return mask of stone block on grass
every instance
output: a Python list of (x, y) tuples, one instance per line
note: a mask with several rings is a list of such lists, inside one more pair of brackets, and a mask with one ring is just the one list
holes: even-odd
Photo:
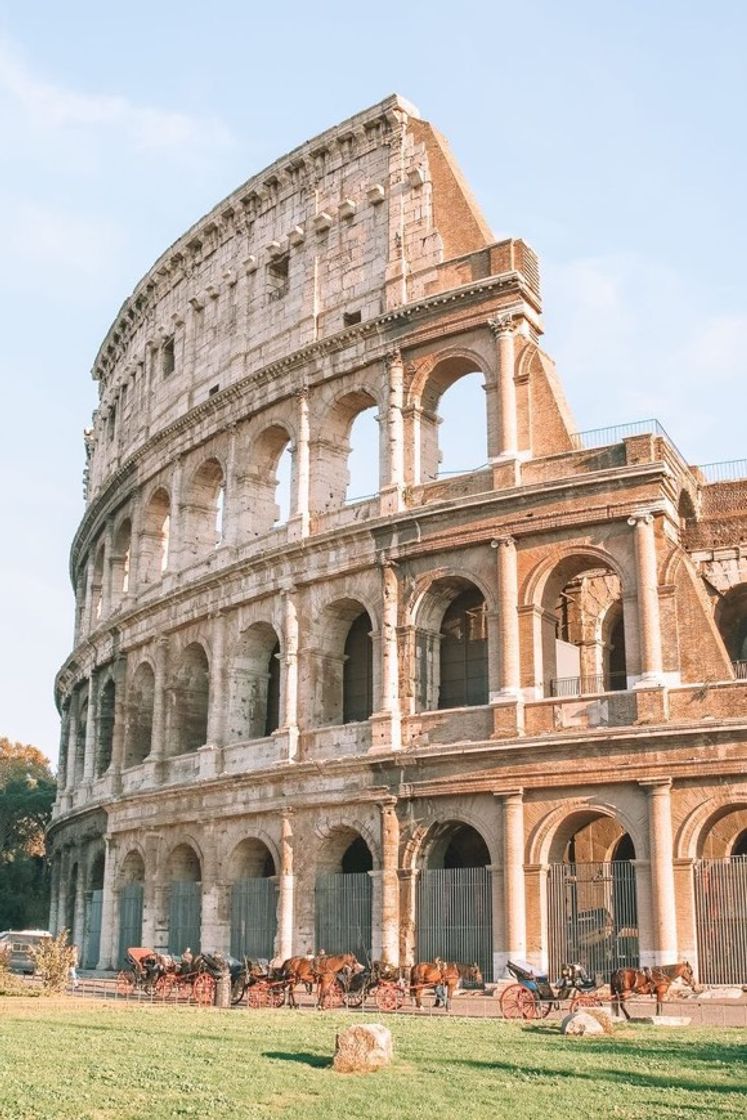
[(338, 1072), (371, 1072), (389, 1064), (392, 1058), (392, 1040), (390, 1030), (381, 1024), (371, 1023), (352, 1026), (337, 1033), (333, 1063), (333, 1068)]

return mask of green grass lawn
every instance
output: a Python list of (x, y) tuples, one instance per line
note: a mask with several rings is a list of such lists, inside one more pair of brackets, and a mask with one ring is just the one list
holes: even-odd
[(611, 1037), (565, 1040), (553, 1024), (527, 1025), (481, 1020), (386, 1017), (394, 1039), (395, 1059), (390, 1068), (370, 1075), (336, 1075), (330, 1065), (336, 1029), (350, 1022), (375, 1021), (376, 1012), (363, 1016), (340, 1012), (240, 1011), (229, 1013), (194, 1009), (0, 999), (0, 1117), (4, 1120), (157, 1120), (175, 1117), (297, 1117), (312, 1120), (454, 1117), (458, 1120), (487, 1117), (594, 1120), (598, 1117), (707, 1120), (747, 1115), (746, 1033), (735, 1030), (622, 1027)]

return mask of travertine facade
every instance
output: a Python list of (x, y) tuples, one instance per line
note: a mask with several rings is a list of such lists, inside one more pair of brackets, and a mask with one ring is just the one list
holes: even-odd
[[(678, 957), (732, 960), (728, 913), (706, 929), (702, 917), (717, 910), (712, 876), (738, 871), (747, 833), (747, 680), (738, 678), (747, 660), (747, 482), (709, 483), (661, 432), (634, 429), (595, 439), (576, 435), (551, 361), (540, 347), (541, 305), (537, 257), (522, 240), (494, 242), (441, 138), (407, 103), (393, 96), (297, 149), (236, 191), (167, 250), (124, 303), (95, 360), (101, 400), (87, 437), (86, 510), (70, 555), (77, 607), (74, 649), (56, 680), (62, 720), (60, 793), (49, 838), (53, 870), (52, 925), (71, 927), (89, 965), (114, 966), (128, 943), (277, 954), (350, 948), (404, 962), (423, 955), (475, 956), (497, 976), (509, 955), (546, 963), (571, 954), (601, 972), (630, 958), (650, 963)], [(438, 412), (443, 395), (459, 378), (476, 371), (484, 377), (488, 466), (465, 475), (439, 479)], [(371, 499), (346, 504), (350, 429), (357, 415), (374, 406), (380, 426), (380, 491)], [(278, 465), (291, 455), (290, 516), (278, 521)]]

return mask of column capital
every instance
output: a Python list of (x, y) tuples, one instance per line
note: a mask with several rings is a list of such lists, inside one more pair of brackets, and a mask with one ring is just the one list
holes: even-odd
[(654, 520), (654, 514), (650, 511), (636, 511), (629, 516), (627, 520), (627, 524), (632, 527), (641, 524), (645, 525), (652, 524)]
[(513, 334), (519, 326), (519, 316), (513, 311), (503, 313), (499, 313), (494, 317), (487, 320), (487, 324), (491, 330), (495, 337), (497, 337), (502, 334)]
[(499, 800), (508, 803), (523, 803), (523, 787), (517, 787), (519, 788), (501, 791), (493, 791), (493, 796)]
[(384, 357), (385, 364), (388, 370), (394, 365), (403, 366), (403, 361), (400, 349), (395, 347), (387, 352)]
[(516, 545), (516, 539), (509, 534), (492, 538), (490, 542), (490, 547), (497, 550), (503, 548), (514, 548)]
[(672, 778), (655, 778), (653, 779), (647, 779), (639, 780), (638, 785), (647, 792), (651, 796), (658, 794), (669, 793), (672, 787)]

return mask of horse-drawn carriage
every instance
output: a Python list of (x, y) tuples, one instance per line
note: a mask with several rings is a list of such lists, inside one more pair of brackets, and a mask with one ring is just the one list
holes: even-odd
[(225, 963), (222, 957), (205, 953), (193, 955), (189, 949), (179, 957), (142, 947), (131, 947), (126, 952), (127, 967), (119, 972), (116, 979), (116, 990), (119, 995), (130, 996), (138, 992), (161, 999), (191, 999), (203, 1006), (211, 1005), (214, 1001), (217, 980), (225, 968)]
[(504, 989), (500, 1001), (502, 1015), (507, 1019), (526, 1019), (544, 1018), (553, 1010), (559, 1010), (564, 1003), (571, 1012), (581, 1007), (597, 1007), (601, 1005), (594, 980), (588, 977), (582, 967), (576, 964), (563, 964), (561, 974), (555, 984), (551, 984), (547, 975), (535, 973), (530, 966), (508, 961), (507, 969), (517, 982)]
[(408, 993), (408, 987), (402, 978), (398, 969), (384, 962), (375, 961), (367, 968), (338, 978), (340, 1001), (350, 1008), (362, 1008), (371, 997), (379, 1011), (393, 1011), (401, 1009)]

